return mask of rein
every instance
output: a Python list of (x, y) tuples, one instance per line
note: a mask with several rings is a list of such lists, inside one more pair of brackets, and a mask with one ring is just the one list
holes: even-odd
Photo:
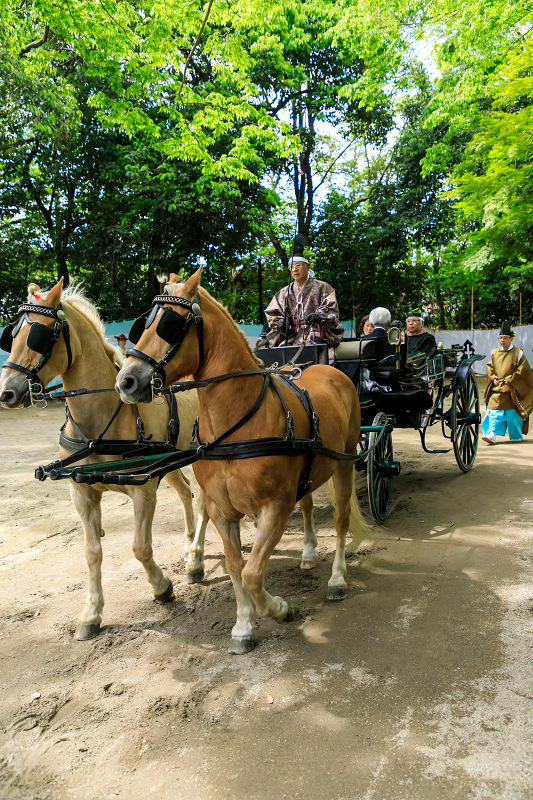
[[(69, 478), (78, 483), (93, 484), (97, 483), (119, 485), (143, 485), (155, 478), (160, 478), (169, 472), (203, 460), (221, 460), (264, 457), (270, 455), (297, 456), (308, 453), (311, 458), (299, 481), (297, 493), (298, 500), (311, 490), (311, 471), (316, 456), (321, 455), (338, 460), (364, 460), (370, 452), (378, 447), (385, 434), (392, 432), (393, 426), (389, 421), (381, 428), (373, 445), (359, 454), (343, 453), (325, 448), (318, 435), (318, 417), (313, 411), (308, 392), (295, 386), (292, 381), (301, 375), (301, 367), (295, 367), (289, 374), (271, 370), (246, 370), (229, 373), (200, 381), (185, 381), (162, 390), (160, 394), (172, 394), (194, 388), (201, 388), (216, 382), (236, 377), (259, 374), (264, 377), (263, 385), (257, 398), (240, 420), (211, 442), (201, 442), (198, 438), (198, 418), (193, 428), (193, 439), (189, 450), (143, 455), (144, 445), (133, 452), (132, 457), (100, 464), (93, 464), (76, 467), (68, 467), (66, 458), (63, 462), (55, 462), (47, 467), (38, 467), (35, 475), (39, 480)], [(285, 437), (269, 437), (225, 443), (222, 440), (233, 433), (254, 415), (260, 406), (271, 383), (287, 413), (287, 431)], [(300, 398), (311, 420), (311, 438), (295, 438), (291, 415), (287, 410), (278, 388), (273, 380), (274, 375), (282, 379)], [(74, 461), (74, 457), (69, 457), (68, 464)]]

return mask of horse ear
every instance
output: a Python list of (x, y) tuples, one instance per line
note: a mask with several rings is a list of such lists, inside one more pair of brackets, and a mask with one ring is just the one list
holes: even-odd
[(191, 298), (197, 294), (200, 284), (202, 268), (201, 266), (196, 272), (191, 275), (185, 283), (183, 287), (187, 292)]
[(34, 283), (30, 283), (28, 287), (28, 301), (30, 301), (32, 297), (33, 296), (37, 295), (38, 296), (41, 290), (41, 289), (38, 284)]
[(61, 298), (61, 294), (63, 282), (63, 276), (48, 292), (44, 301), (47, 306), (54, 308), (59, 304)]
[(178, 275), (174, 273), (170, 273), (168, 280), (169, 283), (179, 283), (180, 281), (179, 277)]

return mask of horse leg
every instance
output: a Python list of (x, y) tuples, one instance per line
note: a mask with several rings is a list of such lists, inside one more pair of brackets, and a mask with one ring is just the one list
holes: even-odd
[(281, 597), (270, 595), (264, 587), (264, 580), (269, 559), (275, 547), (282, 537), (289, 514), (291, 506), (286, 504), (269, 506), (261, 510), (258, 518), (255, 541), (250, 555), (242, 572), (242, 581), (244, 589), (250, 594), (259, 615), (263, 617), (271, 617), (277, 621), (292, 621), (294, 617), (294, 611), (289, 603)]
[(255, 647), (255, 642), (253, 636), (253, 604), (249, 595), (243, 587), (241, 575), (245, 563), (242, 557), (239, 522), (232, 522), (226, 519), (220, 512), (217, 506), (206, 498), (206, 504), (209, 516), (217, 529), (222, 539), (224, 548), (226, 568), (231, 579), (235, 594), (237, 609), (237, 618), (231, 633), (232, 638), (231, 645), (228, 650), (231, 654), (242, 655), (252, 651)]
[(204, 578), (204, 544), (206, 527), (209, 519), (206, 512), (202, 489), (196, 505), (196, 526), (195, 522), (195, 515), (193, 507), (193, 495), (190, 488), (190, 482), (180, 469), (166, 475), (167, 482), (178, 492), (184, 509), (185, 519), (185, 533), (184, 558), (186, 565), (186, 577), (188, 583), (200, 583)]
[(132, 549), (135, 556), (144, 567), (148, 580), (152, 587), (155, 599), (160, 602), (168, 602), (174, 599), (172, 582), (155, 562), (153, 557), (152, 538), (152, 525), (156, 504), (156, 486), (153, 481), (143, 486), (133, 488), (131, 493), (134, 509), (135, 531)]
[(341, 600), (345, 598), (347, 586), (346, 581), (347, 570), (345, 558), (346, 538), (350, 521), (350, 502), (357, 503), (353, 489), (353, 463), (341, 462), (332, 477), (335, 495), (335, 504), (334, 517), (337, 536), (336, 543), (336, 549), (331, 576), (328, 582), (328, 590), (326, 596), (328, 600)]
[(88, 592), (84, 608), (79, 617), (74, 637), (79, 640), (87, 640), (95, 637), (99, 634), (104, 601), (101, 577), (102, 549), (101, 542), (102, 531), (101, 522), (101, 503), (102, 493), (88, 486), (82, 490), (78, 485), (71, 483), (70, 488), (71, 499), (81, 520), (84, 533), (85, 553), (89, 574), (89, 581)]
[(313, 507), (313, 501), (312, 492), (300, 499), (299, 504), (302, 510), (304, 530), (304, 545), (300, 567), (305, 570), (311, 569), (316, 566), (318, 559), (318, 554), (316, 550), (317, 540), (317, 534), (314, 526)]
[(196, 528), (194, 537), (190, 545), (186, 565), (186, 575), (188, 583), (196, 583), (201, 582), (204, 578), (204, 555), (205, 535), (209, 519), (206, 508), (204, 494), (202, 490), (200, 489), (196, 506)]

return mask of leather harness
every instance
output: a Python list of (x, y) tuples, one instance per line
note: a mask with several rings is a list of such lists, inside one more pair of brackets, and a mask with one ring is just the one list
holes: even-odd
[[(312, 472), (317, 454), (338, 460), (355, 460), (365, 458), (368, 452), (357, 454), (337, 452), (324, 447), (319, 434), (319, 422), (307, 390), (298, 388), (293, 382), (309, 364), (297, 367), (288, 374), (279, 370), (252, 369), (233, 372), (197, 381), (179, 382), (167, 388), (154, 384), (154, 376), (164, 375), (164, 368), (179, 349), (192, 325), (196, 324), (200, 354), (200, 364), (204, 362), (203, 341), (203, 327), (198, 294), (193, 303), (183, 298), (169, 295), (161, 295), (154, 298), (154, 307), (135, 321), (129, 338), (136, 344), (144, 329), (149, 327), (155, 320), (158, 310), (167, 303), (185, 308), (189, 311), (186, 319), (167, 308), (159, 320), (156, 331), (171, 347), (159, 362), (138, 349), (127, 350), (127, 355), (139, 358), (152, 367), (152, 391), (165, 396), (237, 377), (260, 374), (264, 379), (259, 395), (239, 421), (211, 442), (202, 442), (199, 438), (199, 419), (195, 420), (190, 450), (178, 451), (158, 457), (142, 459), (139, 465), (135, 453), (132, 458), (101, 465), (105, 471), (94, 465), (73, 468), (61, 474), (49, 475), (54, 478), (70, 478), (81, 483), (110, 483), (118, 485), (141, 485), (172, 470), (191, 464), (201, 459), (214, 460), (231, 460), (272, 455), (299, 456), (306, 453), (310, 457), (299, 478), (296, 499), (300, 499), (312, 489)], [(231, 442), (222, 441), (251, 419), (263, 402), (270, 386), (276, 392), (286, 416), (286, 437), (273, 437)], [(310, 424), (310, 436), (306, 438), (295, 437), (292, 414), (288, 410), (279, 387), (279, 381), (295, 393), (305, 409)], [(377, 436), (376, 446), (383, 435), (393, 429), (388, 423)], [(123, 470), (130, 468), (128, 472), (116, 472), (111, 470)]]
[[(319, 421), (307, 389), (301, 389), (293, 382), (309, 364), (294, 367), (290, 373), (277, 369), (260, 369), (242, 370), (197, 381), (184, 381), (163, 389), (164, 368), (177, 352), (193, 324), (197, 331), (201, 365), (204, 359), (203, 328), (198, 294), (193, 303), (183, 298), (166, 295), (155, 296), (152, 308), (135, 321), (129, 338), (136, 344), (144, 329), (153, 323), (159, 310), (167, 303), (185, 308), (190, 312), (185, 318), (166, 308), (157, 323), (156, 333), (171, 346), (159, 362), (137, 349), (128, 350), (127, 354), (141, 359), (152, 367), (152, 391), (163, 395), (169, 406), (169, 431), (167, 442), (152, 442), (144, 436), (144, 427), (136, 406), (138, 440), (104, 440), (104, 435), (122, 408), (121, 402), (103, 432), (96, 439), (90, 440), (83, 433), (66, 406), (66, 420), (60, 432), (60, 445), (70, 451), (72, 455), (36, 469), (35, 477), (41, 480), (70, 478), (76, 482), (89, 484), (140, 485), (202, 459), (213, 460), (232, 460), (273, 455), (297, 456), (308, 454), (309, 458), (300, 475), (297, 488), (297, 501), (312, 490), (312, 471), (318, 455), (340, 460), (354, 461), (365, 458), (369, 451), (358, 454), (342, 453), (325, 448), (319, 434)], [(183, 451), (175, 451), (179, 430), (179, 421), (174, 393), (204, 387), (212, 383), (246, 375), (262, 375), (263, 383), (260, 393), (243, 417), (212, 442), (200, 442), (198, 433), (199, 423), (198, 417), (193, 427), (191, 449)], [(286, 437), (271, 437), (231, 442), (222, 441), (251, 419), (263, 402), (270, 386), (275, 391), (286, 416)], [(295, 437), (293, 418), (287, 407), (280, 390), (279, 383), (289, 388), (300, 400), (309, 420), (310, 434), (309, 438)], [(38, 371), (50, 357), (52, 348), (61, 331), (68, 331), (68, 322), (52, 309), (24, 304), (20, 310), (38, 313), (64, 320), (65, 325), (55, 327), (42, 359), (31, 371), (9, 362), (5, 366), (12, 366), (35, 379)], [(71, 466), (89, 455), (122, 455), (122, 460), (79, 466)], [(84, 389), (46, 394), (41, 390), (42, 397), (60, 399), (93, 392)], [(373, 446), (377, 446), (381, 437), (392, 430), (392, 425), (386, 423)], [(64, 432), (69, 420), (79, 437), (70, 437)], [(69, 364), (71, 356), (68, 342)], [(154, 385), (154, 376), (159, 379)]]

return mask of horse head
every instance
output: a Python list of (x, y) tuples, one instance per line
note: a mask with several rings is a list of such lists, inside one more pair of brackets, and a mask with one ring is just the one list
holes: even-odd
[(53, 378), (67, 369), (72, 359), (69, 331), (65, 313), (60, 305), (63, 278), (47, 292), (43, 292), (37, 284), (33, 283), (28, 286), (28, 301), (20, 306), (18, 320), (5, 328), (0, 341), (0, 346), (10, 354), (7, 362), (3, 365), (0, 377), (0, 400), (8, 409), (22, 404), (29, 405), (34, 397), (43, 391)]
[(201, 267), (184, 283), (179, 283), (176, 274), (171, 274), (164, 293), (155, 297), (151, 308), (135, 321), (128, 337), (136, 346), (127, 351), (127, 360), (117, 376), (116, 387), (125, 403), (150, 402), (153, 396), (153, 389), (169, 385), (180, 378), (197, 373), (203, 362), (203, 321), (199, 303)]

